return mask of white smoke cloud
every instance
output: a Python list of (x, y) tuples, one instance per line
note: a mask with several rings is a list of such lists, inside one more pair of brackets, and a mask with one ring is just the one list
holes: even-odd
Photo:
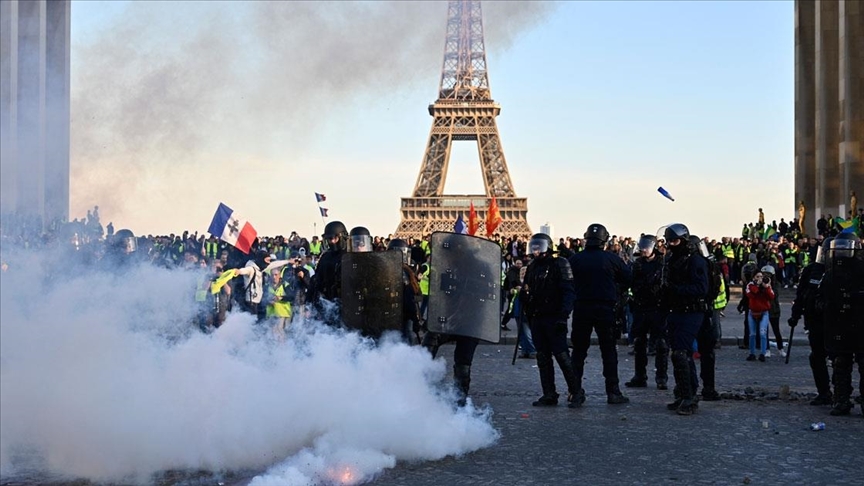
[(150, 482), (159, 471), (265, 471), (253, 484), (313, 484), (325, 482), (361, 483), (401, 461), (433, 460), (490, 446), (499, 436), (490, 424), (490, 410), (454, 409), (449, 374), (443, 361), (433, 361), (425, 350), (385, 338), (377, 347), (360, 337), (314, 326), (294, 329), (290, 341), (277, 345), (245, 314), (231, 314), (224, 326), (209, 336), (195, 330), (193, 296), (195, 274), (150, 267), (133, 268), (128, 274), (81, 272), (67, 261), (31, 254), (11, 258), (11, 269), (0, 277), (0, 468), (4, 477), (79, 477), (99, 481)]

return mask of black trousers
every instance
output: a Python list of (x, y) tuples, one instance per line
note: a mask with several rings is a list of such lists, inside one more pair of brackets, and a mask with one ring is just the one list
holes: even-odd
[(618, 359), (615, 338), (615, 318), (613, 308), (600, 306), (582, 307), (577, 306), (574, 310), (571, 337), (571, 341), (573, 345), (572, 362), (578, 383), (581, 384), (592, 332), (596, 332), (601, 353), (603, 368), (603, 375), (605, 379), (607, 395), (614, 386), (617, 390), (619, 381), (618, 376)]

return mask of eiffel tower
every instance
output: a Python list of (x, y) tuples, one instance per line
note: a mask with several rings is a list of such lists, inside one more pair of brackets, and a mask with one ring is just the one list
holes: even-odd
[[(456, 0), (448, 2), (448, 16), (444, 58), (438, 98), (428, 109), (433, 121), (425, 154), (412, 196), (401, 199), (401, 221), (395, 233), (396, 237), (420, 237), (434, 231), (453, 231), (455, 222), (461, 213), (467, 224), (470, 203), (473, 202), (480, 225), (477, 235), (485, 234), (486, 211), (492, 196), (496, 197), (502, 220), (495, 232), (505, 237), (513, 235), (529, 236), (531, 231), (527, 221), (527, 199), (516, 197), (508, 170), (496, 123), (501, 108), (491, 97), (488, 78), (480, 1)], [(485, 195), (443, 195), (452, 146), (455, 141), (475, 141), (478, 146), (485, 191)]]

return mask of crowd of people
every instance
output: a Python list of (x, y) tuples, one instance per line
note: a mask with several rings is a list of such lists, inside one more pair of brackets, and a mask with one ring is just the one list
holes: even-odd
[[(720, 321), (732, 296), (731, 287), (742, 286), (742, 295), (736, 309), (742, 314), (747, 361), (764, 361), (770, 357), (768, 327), (772, 327), (778, 352), (786, 356), (780, 328), (779, 288), (798, 290), (791, 327), (804, 315), (817, 360), (810, 356), (819, 394), (814, 404), (833, 404), (832, 413), (849, 413), (851, 390), (829, 392), (825, 360), (838, 354), (824, 353), (825, 339), (814, 342), (818, 315), (812, 275), (815, 263), (825, 273), (824, 255), (832, 241), (847, 241), (862, 231), (860, 217), (845, 225), (830, 218), (818, 223), (819, 235), (804, 235), (797, 219), (766, 224), (760, 208), (758, 222), (743, 225), (741, 237), (699, 238), (679, 223), (638, 238), (611, 236), (603, 225), (592, 225), (582, 238), (562, 237), (556, 246), (548, 235), (491, 237), (501, 250), (501, 329), (515, 319), (521, 358), (537, 360), (543, 394), (534, 406), (557, 406), (553, 361), (558, 363), (568, 383), (568, 404), (576, 408), (585, 402), (582, 375), (592, 332), (598, 336), (609, 404), (628, 403), (618, 384), (617, 339), (626, 336), (635, 356), (634, 377), (625, 383), (626, 387), (647, 387), (647, 356), (655, 355), (656, 387), (666, 389), (670, 356), (676, 381), (671, 409), (686, 416), (698, 409), (698, 400), (719, 400), (714, 381), (714, 361), (722, 333)], [(404, 296), (402, 338), (412, 344), (424, 344), (435, 354), (442, 342), (457, 340), (455, 376), (464, 403), (470, 381), (470, 364), (477, 341), (430, 333), (424, 324), (429, 296), (430, 236), (407, 238), (373, 236), (362, 226), (349, 233), (341, 223), (307, 239), (293, 230), (289, 236), (258, 237), (248, 255), (213, 236), (186, 231), (181, 234), (136, 236), (129, 230), (114, 231), (112, 222), (102, 229), (97, 206), (84, 218), (38, 231), (30, 220), (5, 216), (0, 225), (0, 250), (64, 247), (82, 264), (119, 266), (134, 261), (172, 268), (199, 270), (198, 286), (191, 292), (200, 309), (197, 325), (206, 333), (220, 327), (234, 306), (255, 316), (276, 339), (285, 340), (290, 326), (307, 318), (339, 321), (338, 309), (328, 304), (340, 301), (338, 258), (347, 250), (375, 252), (397, 250), (403, 254)], [(851, 368), (851, 361), (864, 362), (860, 343), (854, 342), (847, 367), (842, 353), (839, 369)], [(694, 355), (701, 363), (702, 394), (697, 397), (699, 383)], [(565, 338), (572, 313), (571, 342)]]

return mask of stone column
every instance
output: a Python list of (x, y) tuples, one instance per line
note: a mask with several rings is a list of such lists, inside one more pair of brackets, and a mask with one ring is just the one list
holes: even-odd
[(838, 154), (840, 125), (839, 120), (839, 73), (838, 68), (839, 54), (838, 50), (839, 4), (837, 0), (818, 0), (815, 7), (815, 48), (816, 100), (815, 105), (816, 163), (815, 218), (829, 215), (837, 216), (841, 200), (839, 178), (839, 158)]
[(41, 218), (44, 213), (44, 162), (45, 58), (46, 0), (18, 1), (17, 107), (17, 210), (21, 215)]
[(17, 59), (18, 41), (17, 37), (18, 7), (17, 2), (5, 1), (0, 0), (0, 213), (6, 214), (16, 211), (17, 187), (17, 160), (16, 156), (17, 134), (16, 130), (17, 120)]
[(859, 0), (841, 0), (839, 7), (839, 69), (840, 73), (839, 98), (842, 126), (839, 148), (839, 168), (841, 199), (846, 211), (850, 210), (857, 214), (857, 208), (849, 207), (850, 191), (856, 191), (859, 208), (864, 202), (864, 8)]
[(799, 201), (803, 201), (808, 213), (805, 218), (803, 231), (808, 234), (815, 234), (816, 225), (815, 208), (815, 193), (814, 189), (816, 180), (815, 151), (815, 73), (814, 69), (815, 57), (815, 3), (810, 0), (796, 0), (795, 5), (795, 162), (793, 214), (798, 214)]
[(71, 2), (67, 0), (49, 0), (47, 6), (45, 112), (45, 222), (49, 223), (55, 220), (67, 221), (69, 213), (70, 103), (70, 14)]

